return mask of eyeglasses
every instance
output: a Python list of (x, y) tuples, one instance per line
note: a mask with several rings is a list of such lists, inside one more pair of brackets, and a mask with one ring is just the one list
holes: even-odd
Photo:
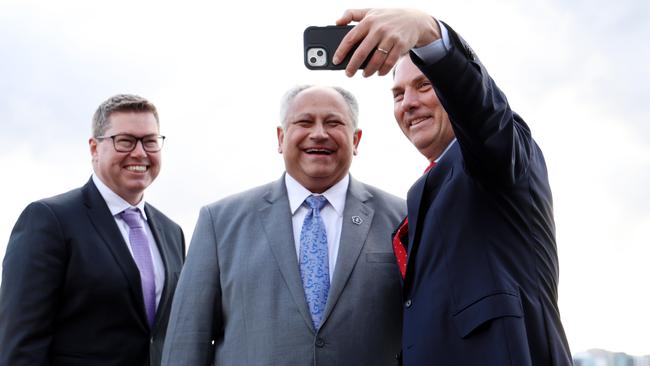
[(109, 138), (112, 139), (115, 150), (119, 152), (131, 152), (136, 148), (138, 141), (140, 141), (143, 149), (147, 152), (157, 152), (161, 150), (164, 144), (165, 136), (159, 135), (150, 135), (139, 138), (128, 134), (118, 134), (110, 136), (99, 136), (94, 138), (101, 140)]

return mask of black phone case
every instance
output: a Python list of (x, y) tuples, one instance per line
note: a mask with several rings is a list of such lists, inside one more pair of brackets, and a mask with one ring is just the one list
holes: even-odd
[[(304, 63), (307, 68), (311, 70), (341, 70), (346, 68), (352, 55), (358, 46), (353, 47), (340, 64), (336, 65), (332, 64), (332, 58), (341, 41), (345, 36), (354, 26), (326, 26), (322, 27), (314, 26), (310, 26), (305, 29), (303, 34), (304, 46), (303, 52), (304, 56)], [(326, 53), (326, 64), (322, 66), (314, 66), (309, 64), (307, 51), (314, 47), (319, 47), (325, 49)], [(363, 69), (372, 55), (372, 52), (359, 68)]]

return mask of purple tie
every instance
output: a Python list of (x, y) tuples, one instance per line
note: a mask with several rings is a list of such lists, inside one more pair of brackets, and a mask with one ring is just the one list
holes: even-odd
[(120, 213), (120, 217), (126, 222), (129, 227), (129, 240), (131, 247), (133, 256), (140, 273), (144, 302), (148, 320), (150, 327), (153, 326), (156, 309), (156, 304), (155, 285), (153, 263), (151, 256), (149, 244), (144, 228), (142, 218), (138, 209), (128, 209)]

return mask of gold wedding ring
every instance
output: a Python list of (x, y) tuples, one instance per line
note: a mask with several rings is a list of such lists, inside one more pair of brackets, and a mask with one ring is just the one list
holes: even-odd
[(378, 51), (387, 55), (389, 54), (389, 51), (384, 49), (380, 47), (377, 47), (377, 51)]

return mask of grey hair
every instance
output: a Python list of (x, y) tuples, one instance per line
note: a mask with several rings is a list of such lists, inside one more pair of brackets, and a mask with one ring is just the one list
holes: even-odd
[[(287, 123), (287, 113), (296, 96), (305, 90), (316, 86), (318, 85), (297, 85), (287, 91), (284, 95), (281, 102), (280, 115), (281, 127), (285, 130)], [(358, 103), (354, 95), (349, 91), (341, 87), (335, 86), (330, 86), (328, 87), (338, 92), (344, 99), (348, 107), (349, 114), (354, 130), (358, 130), (358, 124), (359, 108)]]
[(111, 97), (101, 103), (95, 112), (92, 119), (92, 129), (93, 137), (98, 137), (102, 136), (110, 126), (109, 118), (112, 113), (119, 112), (149, 112), (153, 114), (156, 120), (157, 125), (159, 126), (159, 118), (157, 110), (154, 104), (142, 97), (136, 95), (126, 94), (119, 94)]

